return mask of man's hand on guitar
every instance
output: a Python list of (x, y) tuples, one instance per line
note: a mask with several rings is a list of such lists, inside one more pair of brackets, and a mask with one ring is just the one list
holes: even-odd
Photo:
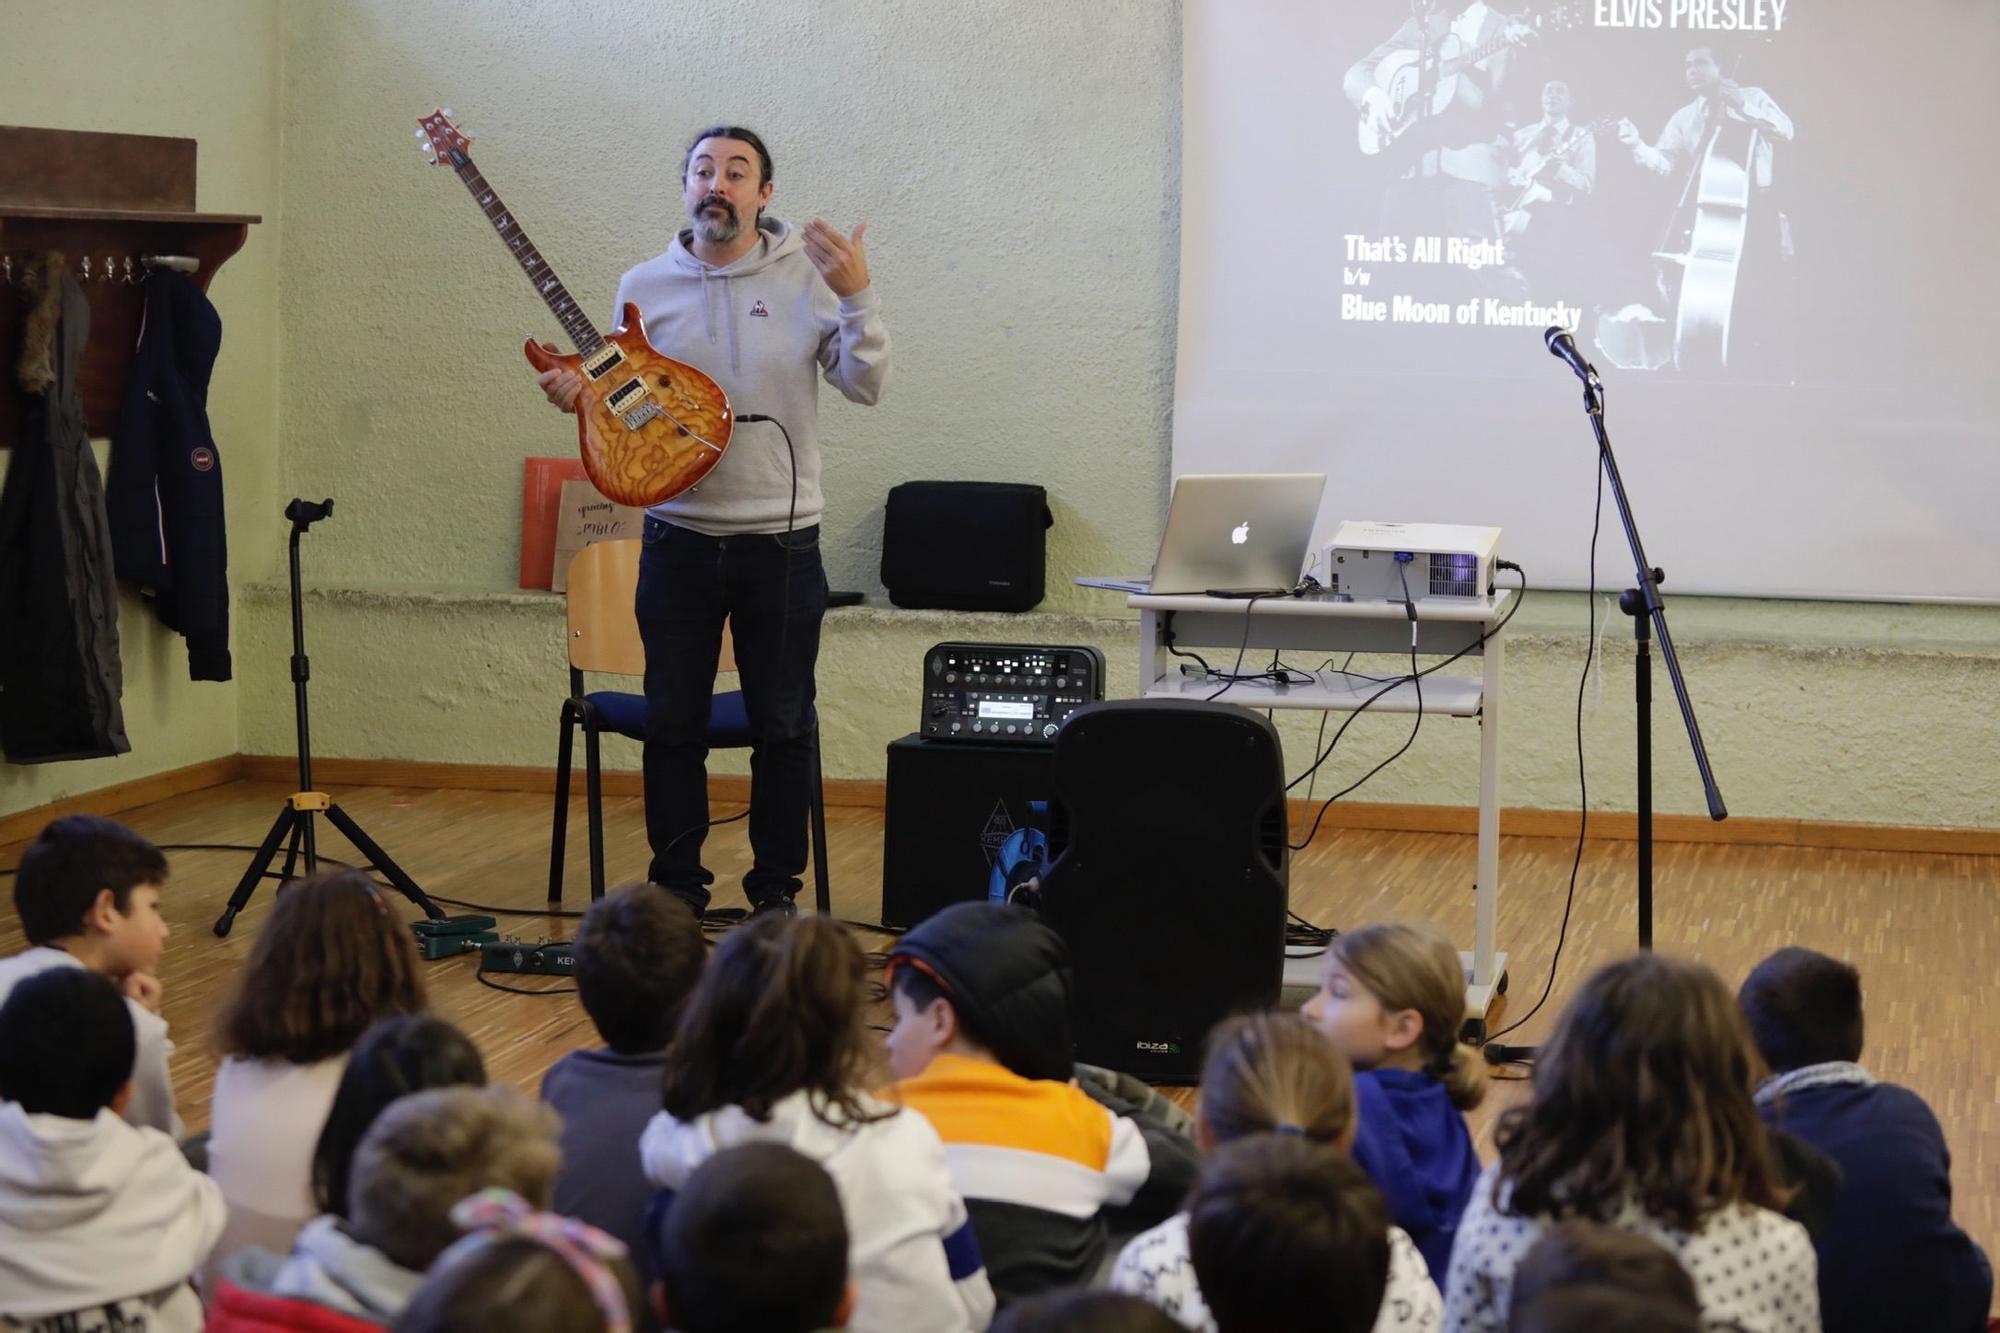
[(1642, 137), (1636, 126), (1628, 119), (1621, 118), (1617, 124), (1617, 133), (1620, 143), (1629, 148), (1636, 148), (1643, 142)]
[(821, 219), (816, 218), (804, 226), (802, 236), (805, 250), (810, 260), (837, 297), (849, 297), (865, 289), (870, 281), (862, 243), (867, 223), (858, 224), (850, 235), (844, 235)]
[[(574, 413), (584, 385), (582, 374), (572, 369), (560, 367), (539, 373), (537, 381), (551, 405), (566, 413)], [(557, 353), (561, 349), (545, 341), (542, 345), (550, 353)]]

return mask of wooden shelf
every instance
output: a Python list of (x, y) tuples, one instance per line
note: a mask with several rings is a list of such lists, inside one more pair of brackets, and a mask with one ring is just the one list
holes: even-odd
[(219, 268), (246, 243), (249, 226), (261, 222), (260, 215), (204, 213), (195, 210), (195, 145), (194, 140), (0, 126), (0, 255), (11, 261), (12, 282), (0, 282), (0, 447), (10, 447), (19, 436), (26, 399), (16, 374), (21, 328), (32, 300), (22, 284), (27, 268), (49, 252), (61, 252), (90, 304), (91, 326), (81, 378), (87, 430), (94, 436), (110, 435), (115, 426), (144, 311), (144, 255), (181, 255), (198, 261), (194, 280), (205, 292)]

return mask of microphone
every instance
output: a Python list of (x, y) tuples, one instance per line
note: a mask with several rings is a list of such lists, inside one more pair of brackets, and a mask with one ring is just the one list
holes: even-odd
[(1551, 326), (1545, 331), (1544, 339), (1550, 353), (1563, 361), (1585, 382), (1594, 387), (1601, 383), (1594, 368), (1583, 356), (1576, 344), (1571, 332), (1561, 326)]

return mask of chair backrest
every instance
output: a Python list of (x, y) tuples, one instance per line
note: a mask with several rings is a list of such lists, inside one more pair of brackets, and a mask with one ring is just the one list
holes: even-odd
[[(580, 671), (639, 676), (644, 674), (645, 654), (635, 614), (636, 589), (642, 542), (636, 539), (595, 542), (579, 551), (570, 564), (567, 588), (568, 655), (570, 666)], [(724, 624), (718, 671), (735, 671), (732, 637)]]

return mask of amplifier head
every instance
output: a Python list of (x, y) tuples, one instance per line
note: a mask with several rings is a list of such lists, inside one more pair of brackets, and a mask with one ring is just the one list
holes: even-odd
[(1105, 665), (1103, 654), (1093, 647), (948, 642), (937, 644), (926, 653), (923, 677), (923, 712), (917, 733), (924, 738), (1020, 745), (1052, 745), (1063, 722), (1077, 709), (1103, 698)]

